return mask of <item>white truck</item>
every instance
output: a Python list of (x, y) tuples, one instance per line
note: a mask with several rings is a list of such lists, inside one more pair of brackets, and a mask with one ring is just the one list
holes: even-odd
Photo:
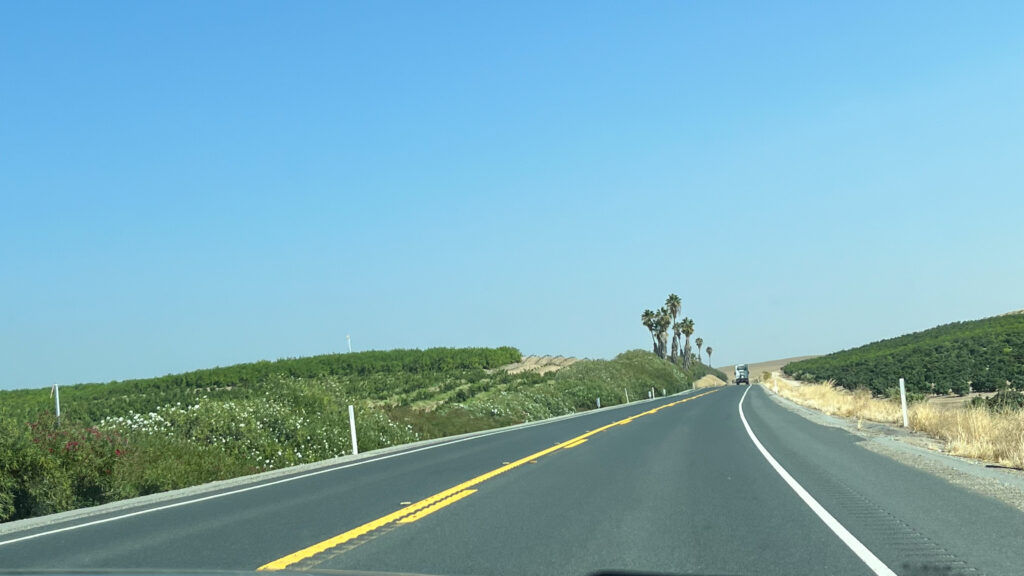
[(735, 365), (735, 370), (734, 383), (738, 385), (741, 384), (749, 385), (749, 372), (747, 364)]

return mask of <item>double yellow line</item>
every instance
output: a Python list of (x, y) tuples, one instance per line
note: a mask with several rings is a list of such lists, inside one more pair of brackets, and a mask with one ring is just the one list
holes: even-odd
[(664, 405), (612, 423), (507, 464), (438, 493), (434, 495), (353, 529), (261, 566), (257, 570), (266, 571), (283, 570), (295, 564), (338, 546), (352, 541), (392, 524), (406, 524), (414, 522), (476, 492), (473, 487), (504, 473), (556, 451), (575, 447), (585, 443), (589, 437), (614, 427), (627, 424), (642, 416), (654, 414), (663, 409), (678, 405), (707, 395), (717, 391), (713, 390)]

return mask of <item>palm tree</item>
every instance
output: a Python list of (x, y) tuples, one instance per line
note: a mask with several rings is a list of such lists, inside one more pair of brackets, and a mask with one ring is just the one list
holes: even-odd
[(681, 309), (681, 300), (679, 296), (673, 293), (668, 296), (665, 303), (665, 308), (671, 317), (673, 322), (676, 320), (677, 316)]
[(658, 354), (661, 358), (665, 358), (668, 346), (668, 331), (671, 326), (671, 316), (666, 308), (662, 307), (656, 314), (655, 326), (657, 334), (657, 340), (659, 344), (659, 350)]
[(709, 358), (709, 367), (711, 364), (712, 347), (708, 346), (706, 349), (706, 353), (708, 354)]
[(658, 341), (655, 335), (655, 323), (656, 315), (652, 310), (647, 309), (642, 313), (641, 320), (643, 325), (650, 331), (653, 341), (654, 353), (658, 355)]
[(673, 347), (672, 362), (676, 364), (678, 360), (677, 356), (678, 344), (682, 331), (683, 326), (681, 322), (674, 322), (672, 326), (673, 334)]
[[(681, 298), (677, 295), (673, 293), (667, 297), (664, 308), (670, 316), (671, 320), (670, 326), (675, 323), (676, 319), (681, 308)], [(678, 355), (679, 345), (679, 334), (673, 329), (674, 335), (672, 340), (671, 353), (671, 361), (675, 363)]]
[(700, 336), (695, 339), (696, 348), (697, 346), (698, 358), (699, 362), (702, 363), (702, 359), (701, 354), (702, 350), (703, 340)]
[(690, 337), (694, 331), (694, 321), (686, 316), (680, 323), (682, 325), (680, 331), (685, 335), (685, 345), (683, 351), (684, 368), (689, 368), (692, 354), (690, 342)]

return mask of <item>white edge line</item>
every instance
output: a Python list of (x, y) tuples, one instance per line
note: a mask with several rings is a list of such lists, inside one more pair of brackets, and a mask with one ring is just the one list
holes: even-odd
[[(260, 483), (246, 487), (181, 501), (82, 523), (32, 534), (7, 540), (0, 541), (0, 547), (10, 544), (115, 521), (219, 498), (272, 486), (370, 463), (380, 461), (489, 436), (566, 420), (579, 416), (594, 415), (594, 411), (583, 411), (569, 416), (569, 418), (549, 419), (491, 431), (467, 437), (408, 450), (373, 458), (296, 475), (273, 481)], [(638, 404), (643, 401), (635, 401), (630, 403), (608, 406), (612, 410)], [(692, 388), (683, 392), (698, 390)], [(649, 402), (655, 399), (642, 399)], [(679, 393), (668, 396), (682, 395)]]
[(738, 407), (740, 418), (751, 440), (768, 462), (782, 478), (793, 490), (811, 509), (840, 539), (844, 544), (878, 576), (896, 576), (896, 574), (853, 535), (792, 477), (764, 447), (754, 433), (746, 420), (743, 409), (743, 403), (750, 388), (748, 387), (741, 398)]

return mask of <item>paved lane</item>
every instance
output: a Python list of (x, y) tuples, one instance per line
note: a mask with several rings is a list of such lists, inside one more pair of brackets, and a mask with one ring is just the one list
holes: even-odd
[[(183, 568), (252, 569), (263, 566), (305, 569), (496, 575), (527, 574), (581, 574), (610, 569), (686, 574), (814, 574), (867, 575), (876, 573), (831, 530), (758, 451), (741, 421), (738, 407), (747, 387), (728, 388), (647, 402), (437, 447), (205, 501), (6, 545), (15, 534), (0, 537), (0, 565), (35, 568)], [(779, 406), (755, 386), (742, 403), (751, 430), (785, 470), (853, 537), (896, 574), (1024, 574), (1024, 514), (860, 447), (857, 438), (842, 430), (817, 425)]]

